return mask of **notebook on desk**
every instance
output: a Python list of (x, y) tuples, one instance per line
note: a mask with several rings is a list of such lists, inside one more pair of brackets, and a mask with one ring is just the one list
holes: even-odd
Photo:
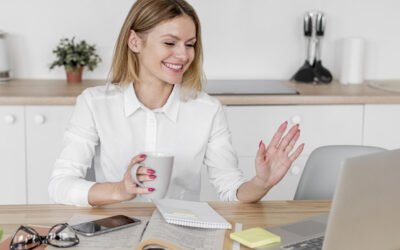
[[(400, 249), (399, 229), (400, 225), (400, 149), (347, 159), (342, 167), (336, 188), (329, 216), (327, 214), (314, 217), (295, 223), (267, 229), (270, 231), (281, 236), (282, 243), (265, 249), (321, 249), (325, 250), (352, 249), (374, 250), (379, 249)], [(318, 246), (319, 242), (323, 245)]]
[(168, 223), (185, 226), (202, 228), (217, 229), (231, 229), (231, 224), (228, 222), (205, 202), (196, 202), (180, 200), (169, 199), (155, 200), (154, 203), (164, 219)]

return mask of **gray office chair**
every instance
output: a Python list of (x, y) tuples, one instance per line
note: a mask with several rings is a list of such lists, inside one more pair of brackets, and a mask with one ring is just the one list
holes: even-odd
[(345, 159), (358, 156), (385, 151), (385, 149), (377, 147), (356, 145), (333, 145), (331, 146), (325, 146), (315, 149), (310, 155), (307, 161), (296, 191), (294, 199), (297, 200), (304, 200), (319, 199), (332, 200), (340, 168)]

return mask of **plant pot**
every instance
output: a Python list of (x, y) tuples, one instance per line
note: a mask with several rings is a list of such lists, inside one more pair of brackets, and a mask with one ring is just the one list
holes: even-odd
[(81, 83), (82, 81), (82, 77), (83, 67), (79, 67), (81, 68), (71, 69), (66, 69), (67, 83)]

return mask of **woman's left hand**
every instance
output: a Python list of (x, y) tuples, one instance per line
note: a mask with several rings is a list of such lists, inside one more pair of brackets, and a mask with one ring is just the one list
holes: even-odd
[(262, 141), (260, 141), (259, 148), (257, 153), (255, 162), (256, 168), (256, 178), (261, 185), (266, 188), (269, 189), (278, 183), (285, 175), (293, 162), (296, 160), (303, 150), (304, 144), (299, 145), (293, 153), (292, 151), (300, 135), (299, 124), (292, 126), (288, 133), (284, 135), (288, 125), (287, 121), (280, 125), (280, 126), (267, 147)]

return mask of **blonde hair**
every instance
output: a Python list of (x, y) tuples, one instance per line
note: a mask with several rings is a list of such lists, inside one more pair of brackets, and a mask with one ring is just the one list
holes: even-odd
[(203, 61), (203, 52), (201, 40), (201, 29), (199, 19), (195, 11), (191, 5), (184, 0), (137, 0), (130, 10), (121, 29), (115, 48), (111, 69), (111, 83), (118, 85), (124, 85), (139, 80), (139, 62), (137, 54), (131, 51), (127, 44), (131, 29), (140, 34), (146, 32), (153, 28), (161, 22), (172, 19), (179, 16), (186, 15), (192, 18), (196, 28), (196, 42), (194, 48), (195, 52), (195, 56), (190, 66), (184, 74), (181, 85), (188, 90), (197, 92), (202, 90), (203, 79), (204, 80), (202, 67)]

